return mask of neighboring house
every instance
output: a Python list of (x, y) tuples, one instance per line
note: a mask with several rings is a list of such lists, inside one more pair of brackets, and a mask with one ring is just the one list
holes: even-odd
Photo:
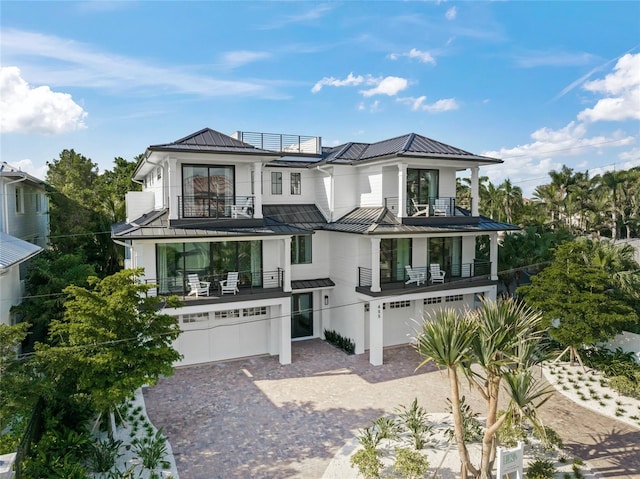
[[(371, 364), (383, 364), (383, 347), (410, 342), (424, 314), (441, 307), (473, 308), (480, 296), (496, 298), (498, 232), (518, 228), (478, 215), (479, 167), (503, 161), (476, 155), (413, 133), (375, 143), (350, 143), (323, 149), (320, 137), (238, 132), (228, 136), (207, 128), (175, 142), (148, 147), (134, 174), (134, 181), (144, 184), (143, 191), (127, 193), (127, 221), (112, 227), (113, 240), (126, 246), (126, 267), (144, 267), (145, 280), (158, 286), (152, 292), (159, 295), (177, 294), (185, 300), (180, 308), (165, 308), (165, 312), (178, 317), (182, 333), (174, 345), (185, 357), (179, 364), (190, 364), (262, 354), (278, 355), (281, 364), (291, 363), (291, 341), (322, 337), (325, 330), (334, 330), (355, 342), (357, 355), (369, 350)], [(472, 205), (471, 211), (456, 206), (456, 173), (470, 169)], [(490, 247), (490, 261), (476, 259), (476, 242), (482, 237)], [(444, 273), (444, 280), (439, 280), (435, 265)], [(235, 276), (237, 272), (237, 290), (229, 285)]]
[(49, 232), (48, 198), (42, 181), (2, 161), (0, 168), (0, 323), (11, 324), (15, 322), (10, 313), (11, 307), (20, 303), (25, 292), (24, 281), (26, 268), (29, 259), (41, 252), (48, 242)]

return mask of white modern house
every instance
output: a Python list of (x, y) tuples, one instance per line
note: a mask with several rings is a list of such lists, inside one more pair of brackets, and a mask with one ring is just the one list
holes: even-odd
[(49, 231), (48, 198), (42, 181), (2, 161), (0, 165), (0, 323), (11, 324), (15, 322), (10, 313), (12, 307), (19, 304), (25, 292), (25, 273), (28, 260), (43, 250), (48, 243)]
[[(174, 142), (148, 147), (134, 174), (134, 180), (143, 184), (143, 191), (127, 193), (127, 221), (113, 226), (112, 239), (127, 248), (127, 267), (144, 267), (145, 280), (158, 286), (152, 291), (159, 296), (176, 294), (184, 299), (181, 307), (164, 309), (179, 319), (182, 332), (175, 345), (184, 356), (181, 365), (264, 354), (277, 355), (283, 365), (291, 362), (291, 341), (322, 337), (325, 330), (333, 330), (355, 342), (357, 355), (368, 351), (371, 364), (382, 364), (384, 347), (410, 342), (424, 313), (441, 307), (472, 308), (481, 296), (495, 298), (497, 287), (497, 239), (500, 232), (518, 228), (478, 215), (479, 168), (502, 160), (479, 156), (414, 133), (374, 143), (350, 143), (323, 149), (320, 137), (241, 132), (229, 136), (207, 128)], [(456, 204), (456, 174), (465, 170), (470, 174), (472, 198), (470, 210)], [(490, 246), (482, 259), (477, 254), (479, 244)]]

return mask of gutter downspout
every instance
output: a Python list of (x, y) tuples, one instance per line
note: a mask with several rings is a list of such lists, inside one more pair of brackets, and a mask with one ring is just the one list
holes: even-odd
[(22, 178), (8, 182), (3, 184), (3, 195), (5, 199), (4, 204), (4, 232), (10, 235), (9, 227), (8, 214), (8, 201), (7, 186), (12, 184), (25, 181), (27, 178), (26, 174), (22, 172), (18, 172), (24, 175)]

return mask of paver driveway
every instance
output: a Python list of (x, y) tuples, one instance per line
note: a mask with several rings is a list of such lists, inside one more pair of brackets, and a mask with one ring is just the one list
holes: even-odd
[[(182, 368), (144, 392), (148, 414), (157, 427), (163, 427), (171, 443), (181, 479), (246, 478), (320, 478), (332, 457), (353, 435), (354, 430), (367, 425), (375, 418), (390, 413), (401, 404), (409, 404), (415, 397), (429, 412), (445, 412), (449, 390), (447, 376), (430, 365), (414, 372), (421, 358), (408, 346), (384, 350), (384, 366), (370, 366), (367, 355), (348, 356), (319, 339), (293, 343), (291, 365), (281, 366), (274, 357), (262, 357)], [(586, 459), (593, 459), (590, 465), (607, 478), (640, 478), (640, 431), (577, 406), (558, 394), (544, 406), (544, 419), (562, 435), (570, 451)], [(481, 403), (473, 392), (466, 391), (467, 400), (475, 411), (482, 411)]]

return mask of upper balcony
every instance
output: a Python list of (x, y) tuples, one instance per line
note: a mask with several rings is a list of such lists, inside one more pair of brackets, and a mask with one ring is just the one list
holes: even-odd
[(178, 203), (179, 219), (199, 218), (222, 219), (249, 219), (254, 218), (255, 208), (255, 196), (237, 196), (206, 194), (178, 196)]
[(236, 131), (231, 136), (236, 139), (260, 149), (278, 152), (287, 155), (298, 155), (302, 154), (309, 155), (320, 155), (322, 150), (321, 137), (297, 135), (268, 133), (250, 132)]

